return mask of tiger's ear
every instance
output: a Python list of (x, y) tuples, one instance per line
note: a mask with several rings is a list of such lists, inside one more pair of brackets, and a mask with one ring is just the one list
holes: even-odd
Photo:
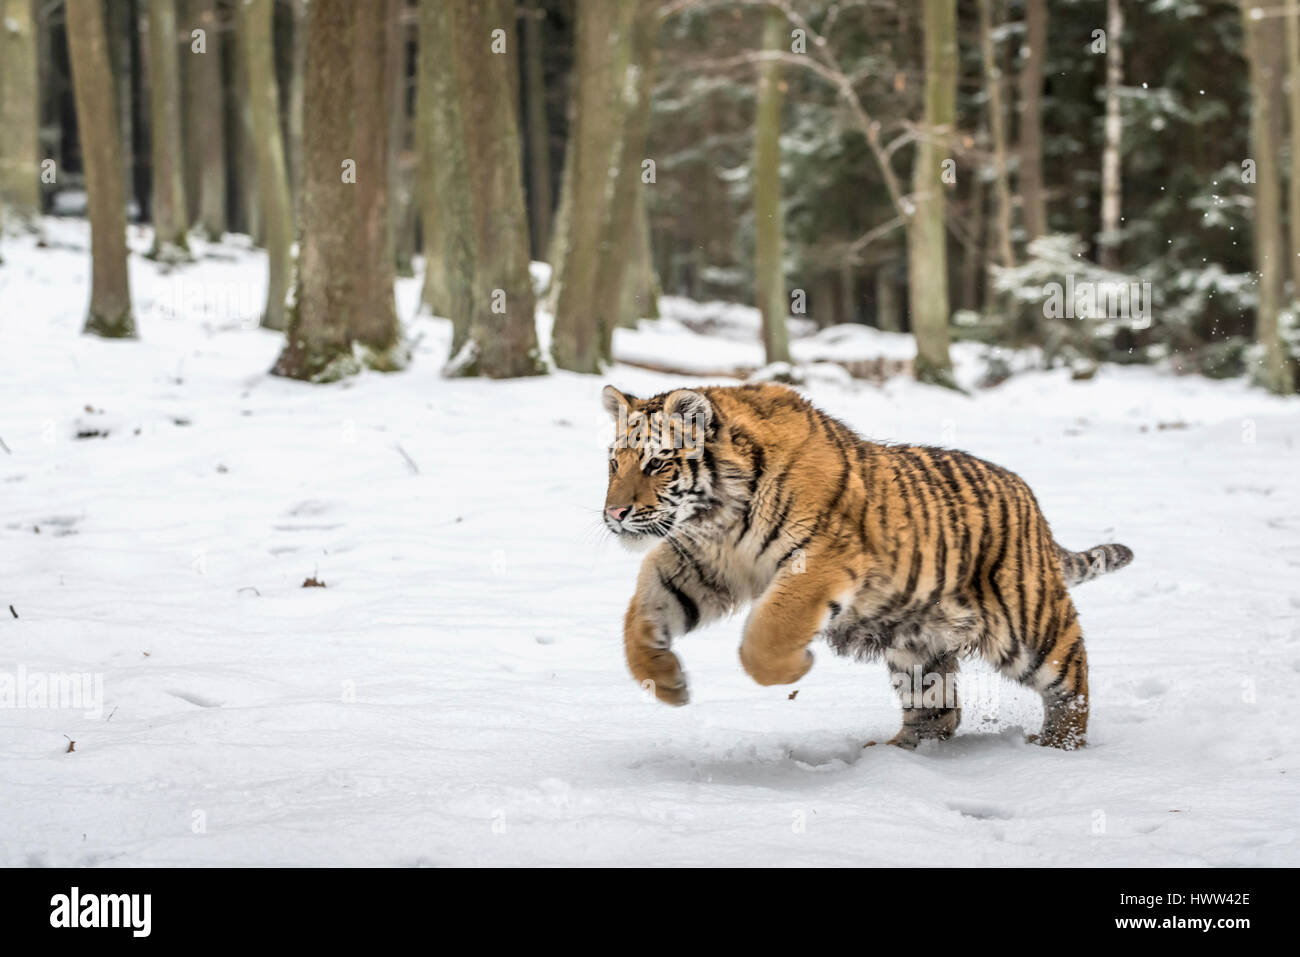
[(621, 418), (625, 420), (627, 415), (634, 407), (638, 400), (634, 397), (621, 392), (611, 385), (606, 385), (602, 391), (602, 404), (607, 413), (617, 422)]
[(690, 390), (676, 390), (667, 396), (664, 407), (665, 414), (671, 417), (679, 417), (684, 421), (694, 421), (705, 428), (712, 422), (713, 410), (711, 404), (703, 394)]

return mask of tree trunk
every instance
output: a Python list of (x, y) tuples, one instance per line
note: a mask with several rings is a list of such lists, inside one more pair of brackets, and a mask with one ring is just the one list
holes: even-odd
[(1024, 58), (1020, 76), (1019, 152), (1019, 179), (1023, 210), (1023, 223), (1028, 241), (1048, 233), (1047, 208), (1043, 178), (1042, 149), (1042, 91), (1048, 42), (1047, 37), (1048, 13), (1046, 0), (1026, 0)]
[(3, 108), (0, 123), (0, 204), (7, 207), (6, 225), (8, 229), (38, 230), (41, 203), (37, 37), (33, 13), (33, 0), (4, 0), (0, 7), (0, 86)]
[(350, 324), (360, 263), (354, 249), (358, 230), (355, 185), (343, 181), (344, 165), (353, 143), (355, 24), (359, 5), (350, 0), (311, 0), (306, 21), (307, 48), (304, 81), (304, 134), (305, 166), (300, 259), (289, 316), (286, 347), (272, 370), (273, 374), (312, 381), (331, 381), (358, 370), (351, 348)]
[[(265, 242), (263, 214), (259, 201), (257, 174), (257, 147), (251, 105), (253, 97), (246, 69), (237, 69), (233, 78), (232, 91), (235, 101), (231, 159), (237, 191), (235, 199), (241, 225), (255, 246), (262, 247)], [(243, 63), (247, 59), (243, 48), (247, 39), (237, 31), (233, 37), (235, 63)]]
[(290, 0), (293, 27), (292, 40), (292, 65), (288, 97), (288, 170), (293, 202), (295, 227), (300, 223), (301, 201), (304, 185), (303, 110), (306, 43), (306, 28), (307, 0)]
[(412, 260), (414, 252), (414, 171), (408, 91), (408, 44), (406, 26), (404, 20), (405, 0), (397, 0), (388, 21), (390, 51), (386, 68), (391, 100), (389, 135), (388, 176), (393, 198), (389, 237), (389, 256), (394, 261), (395, 275), (409, 278), (414, 275)]
[(353, 238), (353, 255), (360, 261), (352, 311), (352, 335), (368, 351), (367, 364), (388, 372), (406, 365), (400, 353), (400, 334), (394, 298), (395, 268), (390, 181), (392, 170), (390, 159), (391, 119), (397, 107), (389, 64), (397, 58), (393, 22), (400, 14), (401, 0), (375, 0), (357, 5), (354, 104), (354, 125), (352, 156), (356, 161), (356, 184), (345, 188), (353, 194), (358, 211), (358, 230)]
[(66, 28), (79, 135), (83, 159), (92, 242), (92, 293), (84, 331), (107, 337), (135, 337), (136, 329), (132, 313), (127, 266), (126, 221), (120, 151), (114, 103), (115, 89), (109, 60), (102, 2), (98, 0), (67, 0)]
[(995, 219), (995, 244), (1000, 265), (1010, 268), (1015, 264), (1012, 234), (1011, 194), (1008, 183), (1007, 150), (1002, 101), (1002, 72), (998, 64), (993, 36), (992, 0), (979, 0), (979, 22), (988, 106), (989, 125), (993, 148), (994, 167)]
[(949, 349), (949, 306), (945, 224), (945, 185), (942, 179), (942, 164), (948, 153), (942, 140), (952, 133), (955, 110), (957, 49), (955, 0), (924, 0), (925, 104), (922, 136), (918, 143), (914, 169), (914, 209), (907, 224), (909, 289), (912, 329), (918, 347), (914, 371), (919, 380), (953, 387)]
[[(546, 260), (551, 267), (550, 281), (545, 293), (546, 306), (553, 313), (559, 298), (560, 282), (570, 243), (569, 228), (573, 203), (573, 142), (571, 134), (566, 149), (561, 174), (560, 194), (547, 251)], [(569, 127), (571, 133), (576, 127), (571, 117)]]
[(63, 16), (63, 10), (56, 11), (37, 3), (36, 10), (37, 47), (40, 132), (40, 150), (44, 160), (52, 161), (56, 170), (65, 169), (64, 143), (66, 134), (65, 125), (62, 119), (65, 89), (66, 71), (55, 63), (55, 39), (52, 21)]
[[(454, 375), (479, 374), (496, 378), (536, 374), (544, 371), (538, 352), (535, 322), (535, 303), (529, 268), (529, 236), (520, 162), (519, 110), (510, 105), (515, 92), (510, 60), (513, 55), (514, 0), (453, 0), (449, 4), (455, 28), (450, 40), (455, 52), (461, 103), (462, 134), (466, 153), (474, 243), (473, 297), (467, 347), (452, 356), (446, 373)], [(506, 29), (508, 49), (501, 55), (493, 52), (487, 40), (496, 28)], [(479, 43), (461, 42), (466, 37), (483, 38)]]
[(1289, 202), (1290, 222), (1290, 256), (1292, 279), (1292, 311), (1300, 309), (1300, 0), (1286, 0), (1286, 34), (1288, 69), (1290, 80), (1289, 98), (1290, 118), (1290, 160), (1291, 164)]
[(425, 273), (421, 304), (434, 314), (453, 320), (451, 356), (458, 356), (469, 340), (474, 281), (475, 235), (471, 219), (468, 160), (462, 129), (460, 81), (454, 54), (454, 19), (444, 0), (421, 0), (420, 12), (417, 98), (419, 150), (419, 188)]
[(149, 0), (149, 47), (151, 160), (153, 183), (151, 210), (154, 228), (154, 242), (149, 256), (167, 263), (190, 259), (187, 237), (187, 216), (182, 165), (183, 159), (177, 22), (175, 0)]
[(979, 312), (981, 308), (979, 289), (979, 277), (988, 273), (985, 201), (985, 187), (981, 177), (972, 177), (969, 186), (969, 199), (971, 210), (971, 238), (963, 253), (960, 301), (964, 309)]
[(549, 135), (546, 117), (545, 85), (543, 72), (542, 27), (545, 11), (536, 0), (528, 0), (524, 17), (524, 59), (526, 110), (526, 127), (529, 163), (529, 180), (530, 220), (533, 256), (540, 258), (545, 255), (551, 232), (551, 216), (552, 198)]
[(293, 281), (292, 243), (293, 239), (293, 220), (281, 132), (278, 85), (274, 65), (273, 0), (243, 0), (238, 8), (239, 48), (242, 57), (255, 154), (257, 204), (263, 211), (265, 245), (268, 256), (268, 280), (266, 304), (261, 320), (263, 328), (282, 330), (286, 328), (286, 298)]
[(572, 187), (561, 272), (556, 276), (557, 286), (552, 351), (557, 366), (573, 371), (598, 374), (607, 359), (612, 330), (604, 328), (593, 302), (611, 195), (619, 174), (615, 167), (617, 131), (621, 128), (619, 108), (629, 54), (634, 4), (609, 3), (604, 0), (578, 0), (575, 67), (577, 78), (576, 107), (566, 162), (571, 164)]
[(883, 331), (894, 332), (901, 332), (902, 328), (900, 307), (897, 288), (891, 265), (883, 264), (877, 268), (875, 275), (876, 309), (877, 327)]
[[(766, 363), (791, 362), (786, 321), (789, 313), (786, 297), (784, 274), (782, 188), (780, 172), (781, 152), (781, 71), (778, 62), (768, 61), (759, 65), (754, 138), (754, 174), (753, 193), (755, 224), (755, 297), (762, 321), (762, 335)], [(784, 13), (770, 9), (765, 16), (763, 48), (769, 51), (783, 50), (787, 39), (787, 23)]]
[(641, 318), (659, 318), (659, 280), (655, 270), (644, 189), (638, 189), (633, 214), (631, 258), (624, 281), (619, 323), (623, 327), (634, 328)]
[(117, 140), (122, 152), (122, 187), (128, 209), (135, 196), (135, 99), (131, 91), (131, 79), (135, 73), (134, 43), (139, 41), (139, 18), (135, 8), (135, 0), (122, 0), (122, 4), (104, 4), (105, 16), (105, 27), (108, 31), (108, 45), (109, 61), (113, 71), (113, 87), (117, 108)]
[(1256, 338), (1263, 352), (1258, 378), (1267, 389), (1280, 394), (1295, 392), (1295, 382), (1289, 353), (1280, 327), (1282, 292), (1286, 274), (1281, 219), (1280, 146), (1275, 137), (1276, 122), (1275, 101), (1270, 94), (1278, 61), (1271, 55), (1268, 32), (1273, 32), (1273, 25), (1252, 18), (1252, 10), (1259, 0), (1240, 0), (1246, 54), (1250, 72), (1251, 100), (1251, 155), (1255, 163), (1253, 235), (1255, 263), (1258, 274), (1258, 296)]
[(215, 0), (194, 0), (191, 28), (204, 29), (206, 52), (197, 53), (190, 49), (191, 68), (189, 76), (195, 86), (190, 99), (194, 125), (194, 154), (197, 165), (198, 220), (209, 241), (220, 241), (226, 230), (226, 182), (224, 120), (224, 96), (221, 60), (221, 24), (218, 18)]
[(621, 85), (617, 110), (621, 122), (614, 150), (616, 177), (611, 185), (609, 207), (606, 213), (593, 304), (597, 322), (605, 338), (601, 350), (606, 357), (612, 355), (612, 336), (623, 315), (629, 287), (645, 280), (638, 272), (637, 208), (643, 204), (642, 165), (650, 122), (656, 47), (659, 29), (658, 0), (637, 0), (632, 24), (626, 82)]
[(1121, 216), (1121, 157), (1122, 117), (1119, 91), (1123, 77), (1121, 34), (1124, 26), (1123, 13), (1120, 0), (1108, 0), (1106, 39), (1107, 43), (1105, 116), (1102, 166), (1101, 233), (1099, 237), (1099, 262), (1104, 268), (1115, 269), (1119, 267)]

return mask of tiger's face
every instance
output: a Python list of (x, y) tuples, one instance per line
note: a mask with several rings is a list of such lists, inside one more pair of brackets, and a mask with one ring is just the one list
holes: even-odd
[(651, 400), (640, 400), (607, 386), (603, 393), (603, 404), (616, 422), (616, 436), (609, 448), (609, 478), (603, 518), (606, 527), (626, 545), (647, 544), (668, 535), (705, 512), (712, 501), (711, 477), (703, 466), (704, 441), (713, 411), (704, 395), (684, 389)]

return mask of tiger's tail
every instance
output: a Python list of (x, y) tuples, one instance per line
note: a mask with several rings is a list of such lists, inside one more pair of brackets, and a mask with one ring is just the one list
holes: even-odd
[(1112, 543), (1096, 546), (1081, 552), (1073, 552), (1057, 544), (1056, 548), (1066, 585), (1071, 586), (1085, 582), (1127, 566), (1133, 559), (1134, 555), (1131, 549), (1124, 545)]

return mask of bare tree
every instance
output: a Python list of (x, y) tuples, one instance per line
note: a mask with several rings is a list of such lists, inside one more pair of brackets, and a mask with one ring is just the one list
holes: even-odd
[(598, 373), (607, 359), (612, 330), (606, 327), (593, 301), (609, 209), (608, 201), (619, 173), (616, 151), (622, 123), (622, 91), (630, 55), (635, 3), (608, 3), (603, 0), (578, 0), (577, 15), (575, 112), (566, 160), (564, 188), (572, 198), (561, 200), (561, 230), (556, 235), (566, 246), (556, 257), (561, 271), (552, 280), (557, 284), (552, 349), (557, 366), (577, 372)]
[(526, 111), (526, 132), (530, 163), (529, 174), (530, 221), (533, 253), (539, 258), (544, 255), (551, 235), (551, 214), (552, 200), (549, 136), (546, 117), (545, 88), (543, 72), (542, 25), (546, 15), (538, 0), (527, 0), (523, 17), (524, 59)]
[(955, 117), (957, 48), (955, 0), (924, 0), (923, 23), (925, 47), (925, 113), (914, 166), (914, 212), (908, 221), (909, 289), (913, 333), (917, 343), (915, 374), (924, 381), (952, 386), (949, 352), (949, 314), (943, 164), (948, 157), (943, 139), (951, 133)]
[(184, 186), (178, 36), (175, 0), (149, 0), (149, 30), (150, 124), (153, 195), (151, 210), (154, 228), (154, 243), (149, 256), (167, 262), (190, 259), (187, 236), (188, 228)]
[(132, 313), (127, 266), (126, 221), (120, 153), (114, 103), (115, 89), (109, 60), (103, 6), (100, 0), (66, 0), (68, 53), (72, 71), (78, 130), (82, 150), (92, 242), (92, 293), (84, 331), (106, 337), (135, 337), (136, 329)]
[(1027, 239), (1032, 240), (1048, 232), (1046, 199), (1043, 177), (1042, 148), (1042, 90), (1046, 63), (1048, 13), (1047, 0), (1026, 0), (1025, 38), (1023, 48), (1023, 63), (1020, 74), (1019, 129), (1019, 182), (1023, 208), (1023, 222)]
[(6, 225), (11, 229), (37, 229), (40, 214), (39, 121), (37, 34), (32, 0), (4, 0), (0, 10), (0, 88), (3, 92), (0, 121), (0, 204), (7, 207)]
[(647, 138), (650, 124), (657, 41), (660, 25), (656, 0), (637, 0), (631, 24), (627, 66), (617, 105), (617, 116), (620, 123), (611, 165), (613, 176), (601, 237), (593, 307), (597, 323), (603, 335), (602, 352), (606, 357), (612, 354), (613, 329), (624, 321), (630, 293), (636, 287), (644, 287), (646, 263), (639, 258), (641, 243), (648, 243), (648, 235), (640, 236), (637, 210), (644, 207), (644, 182)]
[(417, 89), (418, 186), (425, 265), (422, 306), (437, 315), (448, 317), (453, 322), (451, 355), (458, 355), (468, 342), (474, 283), (475, 238), (468, 191), (468, 162), (462, 129), (460, 81), (454, 54), (452, 10), (441, 0), (421, 0)]
[[(919, 379), (952, 386), (948, 348), (948, 286), (944, 240), (944, 205), (940, 175), (945, 145), (952, 135), (956, 77), (955, 0), (922, 0), (926, 40), (926, 110), (922, 134), (906, 133), (887, 143), (883, 124), (870, 115), (856, 89), (855, 78), (840, 65), (832, 44), (802, 15), (790, 0), (731, 0), (734, 5), (781, 9), (791, 27), (806, 40), (806, 52), (759, 50), (713, 64), (718, 67), (776, 60), (810, 71), (833, 89), (845, 105), (853, 127), (862, 135), (896, 216), (872, 228), (848, 248), (856, 256), (864, 247), (901, 227), (907, 231), (910, 254), (908, 261), (913, 330), (919, 350), (914, 370)], [(913, 141), (918, 142), (914, 171), (914, 187), (927, 187), (907, 195), (891, 163), (895, 151)], [(664, 17), (695, 5), (698, 0), (672, 0), (661, 9)], [(561, 197), (561, 218), (566, 207)]]
[(459, 77), (461, 113), (475, 254), (468, 344), (450, 358), (447, 374), (478, 374), (496, 378), (529, 375), (545, 371), (538, 351), (530, 270), (528, 224), (523, 191), (516, 86), (511, 67), (515, 17), (513, 0), (449, 0), (456, 27), (453, 41)]
[(286, 346), (272, 370), (274, 374), (312, 381), (332, 381), (359, 370), (353, 355), (350, 325), (359, 265), (354, 249), (357, 221), (354, 185), (346, 182), (353, 141), (355, 23), (358, 5), (351, 0), (311, 0), (307, 10), (304, 86), (304, 188), (301, 207), (302, 229), (299, 267), (296, 273), (293, 302), (288, 318)]
[[(762, 318), (762, 335), (767, 363), (790, 362), (784, 272), (784, 226), (780, 172), (781, 81), (779, 61), (760, 63), (755, 123), (753, 197), (755, 221), (755, 279), (757, 304)], [(785, 17), (778, 10), (769, 10), (764, 17), (763, 47), (766, 51), (783, 49), (787, 36)]]
[(241, 0), (238, 17), (240, 40), (238, 46), (247, 80), (246, 91), (253, 135), (257, 202), (261, 209), (268, 263), (267, 299), (261, 320), (262, 327), (278, 330), (286, 329), (286, 298), (293, 281), (293, 220), (280, 122), (279, 95), (274, 63), (273, 15), (275, 0)]
[(372, 0), (358, 5), (356, 17), (353, 155), (357, 174), (352, 190), (358, 210), (357, 232), (354, 238), (354, 254), (361, 262), (354, 291), (352, 337), (365, 348), (367, 365), (389, 372), (405, 365), (394, 295), (395, 272), (391, 197), (392, 165), (390, 161), (392, 116), (397, 107), (388, 64), (398, 56), (392, 24), (401, 14), (402, 0)]
[(1101, 232), (1099, 238), (1099, 263), (1106, 268), (1117, 270), (1119, 263), (1121, 216), (1121, 143), (1123, 122), (1120, 95), (1123, 73), (1121, 34), (1125, 25), (1121, 0), (1108, 0), (1106, 38), (1106, 83), (1103, 156), (1102, 161)]
[(995, 223), (995, 239), (1000, 265), (1007, 267), (1013, 266), (1015, 261), (1012, 239), (1011, 195), (1008, 180), (1005, 123), (1002, 101), (1002, 72), (997, 60), (993, 36), (992, 0), (979, 0), (979, 16), (981, 44), (985, 75), (989, 122), (993, 148), (994, 168), (994, 186), (996, 206)]
[(1282, 293), (1286, 272), (1283, 262), (1285, 251), (1282, 233), (1279, 145), (1276, 139), (1276, 105), (1272, 94), (1280, 59), (1274, 55), (1275, 37), (1257, 14), (1256, 0), (1240, 0), (1244, 41), (1250, 76), (1251, 98), (1251, 150), (1255, 171), (1253, 228), (1255, 265), (1258, 275), (1258, 300), (1256, 324), (1256, 338), (1263, 352), (1258, 378), (1265, 387), (1277, 393), (1294, 393), (1296, 385), (1291, 360), (1281, 328)]
[(412, 140), (413, 118), (409, 107), (408, 36), (405, 0), (398, 0), (388, 19), (389, 45), (386, 79), (390, 86), (391, 109), (389, 130), (388, 171), (393, 210), (390, 216), (389, 255), (394, 262), (396, 275), (407, 278), (414, 277), (413, 260), (416, 242), (415, 164)]
[(292, 17), (292, 40), (290, 82), (288, 93), (287, 141), (288, 170), (294, 209), (295, 226), (299, 223), (299, 218), (304, 178), (303, 132), (304, 116), (303, 112), (306, 39), (306, 17), (308, 0), (289, 0)]
[(218, 18), (216, 0), (193, 0), (191, 28), (204, 30), (202, 52), (196, 51), (191, 44), (189, 79), (194, 83), (189, 98), (194, 137), (193, 154), (197, 168), (195, 172), (198, 195), (198, 220), (207, 238), (213, 241), (221, 240), (226, 228), (226, 197), (227, 193), (224, 122), (224, 96), (221, 60), (221, 24)]
[(1292, 278), (1292, 310), (1300, 309), (1300, 0), (1286, 0), (1285, 14), (1286, 22), (1287, 69), (1289, 76), (1290, 150), (1291, 167), (1289, 200), (1290, 238), (1290, 255)]

